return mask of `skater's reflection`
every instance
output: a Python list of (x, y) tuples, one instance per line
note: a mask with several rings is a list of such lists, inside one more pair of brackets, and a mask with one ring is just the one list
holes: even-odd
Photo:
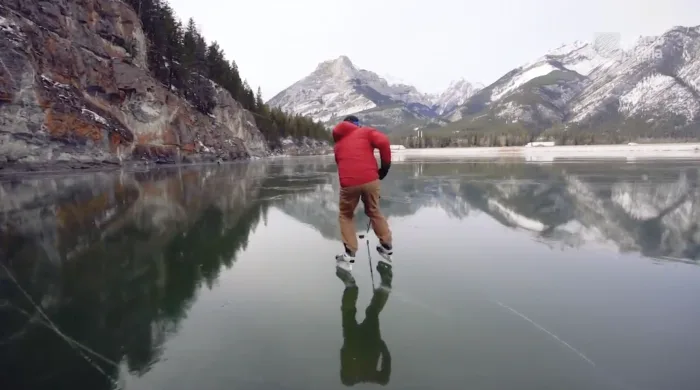
[(358, 295), (358, 288), (352, 275), (347, 271), (338, 268), (336, 274), (345, 284), (341, 305), (343, 334), (344, 342), (340, 354), (341, 366), (340, 375), (342, 383), (347, 386), (352, 386), (358, 383), (373, 383), (385, 385), (389, 382), (391, 371), (391, 357), (388, 349), (380, 334), (379, 315), (387, 302), (391, 289), (392, 271), (391, 266), (382, 262), (377, 265), (377, 270), (381, 277), (381, 282), (379, 287), (375, 289), (370, 303), (366, 309), (365, 318), (362, 323), (358, 324), (356, 318), (356, 306)]

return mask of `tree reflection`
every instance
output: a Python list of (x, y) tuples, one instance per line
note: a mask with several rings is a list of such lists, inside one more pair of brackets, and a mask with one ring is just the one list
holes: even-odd
[[(112, 380), (119, 377), (119, 363), (133, 374), (142, 375), (159, 359), (164, 343), (178, 328), (200, 288), (212, 288), (222, 269), (233, 267), (238, 253), (246, 248), (249, 236), (270, 208), (280, 201), (279, 195), (310, 191), (309, 185), (320, 178), (308, 177), (301, 181), (293, 181), (296, 167), (290, 171), (286, 165), (256, 164), (229, 165), (164, 169), (150, 172), (111, 174), (103, 173), (27, 180), (19, 183), (1, 183), (5, 196), (0, 205), (0, 259), (22, 287), (65, 335), (105, 357), (106, 361), (86, 353), (88, 360), (37, 315), (38, 309), (23, 296), (7, 274), (0, 269), (0, 381), (6, 389), (42, 388), (107, 389), (114, 386)], [(313, 172), (313, 167), (306, 167), (305, 173)]]

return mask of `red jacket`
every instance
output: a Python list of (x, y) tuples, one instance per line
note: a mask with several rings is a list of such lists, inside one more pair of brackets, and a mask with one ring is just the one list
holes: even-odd
[(360, 185), (379, 179), (378, 167), (374, 152), (374, 148), (379, 149), (381, 162), (391, 163), (390, 141), (387, 136), (372, 127), (359, 127), (350, 122), (344, 121), (336, 125), (332, 132), (335, 143), (334, 150), (335, 158), (338, 168), (339, 178), (341, 187), (347, 187)]

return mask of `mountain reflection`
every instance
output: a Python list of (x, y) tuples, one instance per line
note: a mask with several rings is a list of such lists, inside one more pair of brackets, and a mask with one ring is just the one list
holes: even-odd
[[(80, 377), (80, 388), (107, 389), (113, 386), (108, 377), (119, 378), (121, 369), (141, 376), (159, 359), (164, 343), (177, 329), (201, 287), (212, 288), (222, 270), (234, 266), (238, 252), (245, 250), (249, 236), (273, 206), (319, 231), (326, 238), (339, 239), (337, 224), (337, 179), (332, 159), (315, 158), (228, 165), (162, 169), (146, 172), (98, 173), (0, 182), (0, 259), (11, 275), (0, 268), (0, 379), (2, 389), (76, 388), (75, 380)], [(623, 252), (638, 252), (645, 256), (697, 262), (700, 257), (700, 193), (698, 189), (698, 168), (679, 165), (657, 168), (652, 165), (556, 164), (541, 165), (527, 164), (445, 163), (396, 163), (383, 183), (382, 209), (388, 217), (409, 216), (424, 208), (441, 208), (449, 217), (462, 219), (483, 212), (504, 225), (525, 232), (545, 244), (572, 247), (593, 243), (606, 243)], [(14, 277), (59, 330), (106, 359), (89, 356), (96, 369), (67, 341), (59, 337), (37, 309), (13, 283)], [(357, 229), (364, 228), (367, 217), (357, 212)]]
[[(680, 164), (664, 164), (663, 169), (650, 164), (622, 164), (612, 165), (601, 162), (581, 164), (466, 163), (418, 162), (395, 165), (382, 184), (382, 212), (390, 218), (410, 215), (425, 207), (439, 208), (452, 218), (462, 219), (480, 213), (485, 213), (503, 225), (526, 232), (542, 243), (550, 246), (575, 247), (594, 243), (612, 246), (621, 252), (637, 252), (645, 256), (695, 262), (700, 258), (700, 192), (698, 188), (698, 168)], [(286, 198), (279, 206), (288, 214), (305, 223), (312, 225), (326, 238), (340, 240), (337, 225), (337, 181), (329, 174), (330, 182), (314, 191)], [(366, 218), (358, 211), (356, 224), (359, 230), (366, 226)]]

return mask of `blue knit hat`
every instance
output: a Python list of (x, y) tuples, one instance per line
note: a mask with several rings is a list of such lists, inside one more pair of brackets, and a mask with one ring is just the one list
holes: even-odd
[(359, 126), (360, 121), (359, 120), (356, 116), (352, 115), (348, 115), (350, 116), (345, 117), (344, 121), (347, 121), (352, 123), (358, 126)]

